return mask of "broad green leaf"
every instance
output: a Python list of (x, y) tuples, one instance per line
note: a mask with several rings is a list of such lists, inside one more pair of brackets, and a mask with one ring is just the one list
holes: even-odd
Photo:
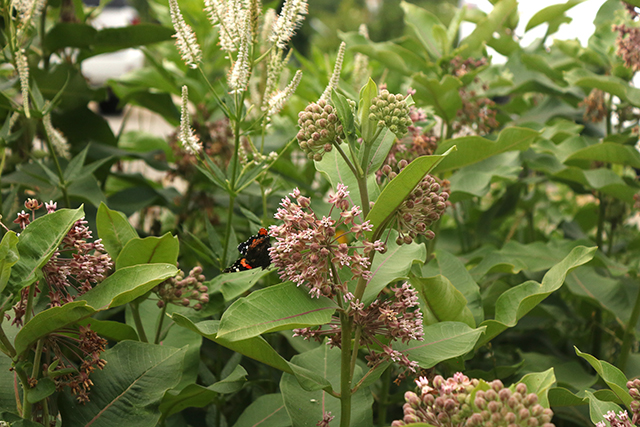
[(620, 78), (612, 76), (594, 74), (586, 69), (582, 68), (575, 68), (565, 73), (565, 80), (572, 85), (590, 89), (598, 89), (616, 96), (622, 100), (630, 103), (637, 107), (640, 107), (640, 89), (634, 87)]
[(383, 254), (377, 253), (374, 258), (371, 268), (373, 276), (369, 282), (363, 295), (362, 302), (366, 305), (374, 301), (380, 292), (387, 286), (397, 280), (406, 279), (414, 262), (423, 263), (425, 262), (427, 254), (426, 248), (424, 244), (413, 243), (409, 245), (397, 245), (395, 241), (397, 237), (397, 232), (391, 231), (386, 239), (381, 239), (387, 242), (387, 251)]
[(396, 141), (396, 136), (388, 128), (384, 128), (379, 136), (372, 145), (370, 154), (365, 173), (368, 175), (379, 170), (384, 162), (387, 158), (390, 150)]
[(586, 360), (596, 371), (607, 385), (626, 406), (628, 409), (633, 400), (626, 385), (627, 379), (623, 372), (613, 365), (605, 361), (599, 360), (590, 354), (581, 352), (576, 346), (575, 348), (576, 354)]
[(526, 150), (537, 136), (539, 136), (539, 132), (526, 128), (510, 127), (501, 131), (496, 141), (492, 141), (478, 136), (471, 136), (452, 139), (444, 141), (438, 145), (437, 154), (446, 152), (453, 146), (457, 146), (457, 151), (451, 153), (433, 169), (433, 172), (445, 172), (478, 162), (494, 155), (509, 151), (522, 151)]
[(102, 240), (103, 245), (113, 260), (117, 259), (124, 246), (131, 240), (138, 237), (138, 235), (123, 213), (108, 208), (105, 204), (101, 204), (98, 209), (96, 220), (96, 224), (98, 235)]
[(224, 379), (206, 387), (196, 384), (191, 384), (179, 391), (168, 391), (164, 396), (160, 405), (159, 409), (162, 414), (162, 420), (189, 407), (196, 407), (201, 408), (208, 405), (221, 394), (233, 393), (241, 389), (246, 382), (247, 371), (239, 364), (232, 373)]
[(116, 261), (116, 270), (126, 267), (144, 264), (163, 263), (176, 265), (179, 252), (179, 242), (177, 236), (172, 236), (171, 233), (167, 233), (161, 237), (150, 236), (145, 238), (132, 238), (125, 244)]
[(462, 86), (462, 82), (458, 79), (450, 75), (445, 75), (440, 81), (434, 78), (431, 78), (421, 72), (416, 74), (412, 75), (412, 86), (416, 88), (416, 92), (413, 96), (417, 101), (433, 107), (437, 115), (441, 117), (446, 123), (451, 123), (455, 118), (457, 113), (462, 107), (462, 101), (458, 89)]
[(454, 203), (476, 197), (484, 197), (490, 190), (493, 183), (502, 181), (515, 182), (522, 171), (522, 164), (519, 152), (514, 151), (497, 154), (479, 162), (471, 165), (466, 166), (454, 172), (449, 179), (451, 185), (449, 201)]
[(626, 202), (630, 204), (634, 203), (634, 196), (637, 190), (629, 185), (617, 174), (613, 171), (607, 168), (602, 168), (589, 170), (585, 170), (575, 167), (568, 167), (553, 174), (553, 178), (557, 179), (561, 181), (565, 180), (574, 182), (583, 185), (587, 188), (600, 191), (605, 194), (609, 195)]
[(262, 278), (271, 272), (270, 270), (256, 269), (252, 269), (232, 274), (220, 274), (210, 281), (206, 283), (209, 288), (209, 293), (220, 290), (226, 302), (230, 302), (250, 289)]
[(78, 325), (85, 326), (90, 325), (92, 330), (97, 333), (100, 337), (117, 342), (127, 340), (131, 340), (138, 341), (138, 336), (136, 330), (127, 324), (111, 320), (100, 320), (93, 318), (88, 318), (78, 322)]
[(288, 282), (255, 291), (248, 296), (237, 300), (226, 310), (221, 319), (218, 337), (231, 341), (243, 340), (257, 336), (263, 333), (326, 324), (330, 321), (333, 313), (338, 308), (334, 302), (324, 297), (312, 298), (306, 288), (297, 286), (293, 282)]
[(0, 420), (7, 422), (9, 426), (14, 427), (38, 427), (42, 426), (42, 424), (21, 418), (21, 417), (14, 413), (8, 412), (0, 412)]
[(539, 72), (543, 74), (555, 82), (561, 85), (567, 84), (563, 81), (563, 73), (553, 68), (549, 64), (549, 57), (538, 54), (526, 54), (522, 53), (520, 57), (523, 64), (530, 70)]
[(569, 390), (565, 388), (559, 387), (554, 387), (549, 390), (548, 396), (549, 402), (551, 406), (579, 406), (588, 404), (588, 399), (579, 396), (573, 393)]
[(549, 407), (548, 394), (549, 390), (555, 385), (556, 381), (554, 369), (553, 367), (544, 372), (531, 373), (524, 376), (519, 382), (524, 383), (527, 387), (527, 393), (535, 393), (538, 397), (539, 403), (545, 407)]
[(477, 341), (485, 331), (486, 327), (484, 326), (474, 329), (463, 323), (457, 322), (442, 322), (424, 327), (424, 341), (418, 341), (413, 340), (405, 344), (401, 343), (395, 343), (393, 348), (407, 355), (410, 360), (418, 362), (421, 368), (430, 368), (443, 361), (464, 355), (473, 349)]
[(307, 390), (313, 390), (324, 389), (331, 386), (328, 382), (313, 372), (296, 365), (287, 361), (281, 356), (260, 336), (240, 341), (230, 341), (224, 338), (217, 338), (220, 321), (204, 321), (194, 324), (192, 321), (178, 313), (173, 313), (172, 318), (176, 324), (191, 330), (218, 344), (277, 369), (295, 375), (299, 383)]
[(114, 426), (126, 424), (138, 427), (152, 427), (156, 425), (161, 415), (158, 407), (166, 391), (176, 385), (180, 379), (185, 350), (131, 341), (125, 341), (106, 351), (102, 356), (107, 363), (104, 369), (93, 372), (91, 378), (94, 384), (91, 389), (91, 400), (85, 404), (79, 404), (69, 391), (62, 396), (60, 407), (64, 426)]
[(373, 143), (373, 137), (377, 129), (377, 122), (369, 119), (371, 105), (372, 101), (378, 94), (378, 90), (377, 86), (373, 80), (369, 78), (368, 82), (361, 88), (359, 96), (358, 111), (360, 125), (360, 129), (364, 143)]
[(56, 386), (53, 379), (44, 377), (46, 378), (40, 378), (36, 386), (28, 391), (27, 396), (27, 401), (32, 404), (40, 401), (44, 399), (53, 394), (56, 390)]
[(355, 124), (355, 119), (347, 98), (334, 90), (332, 90), (331, 99), (338, 117), (343, 126), (344, 133), (347, 137), (347, 141), (357, 139)]
[(58, 248), (62, 240), (75, 223), (85, 215), (82, 207), (81, 207), (75, 210), (63, 209), (42, 216), (31, 223), (21, 232), (17, 246), (20, 257), (17, 263), (13, 265), (8, 285), (10, 292), (16, 294), (23, 288), (28, 286), (36, 280), (41, 268), (47, 263), (49, 259)]
[(97, 310), (87, 305), (85, 301), (75, 301), (62, 306), (49, 308), (35, 315), (17, 334), (14, 342), (14, 346), (18, 355), (22, 354), (26, 351), (41, 338), (57, 330), (72, 324), (80, 320), (93, 315)]
[(423, 278), (412, 275), (410, 278), (410, 283), (418, 292), (424, 305), (423, 316), (423, 325), (429, 325), (445, 321), (451, 321), (460, 322), (466, 324), (471, 328), (475, 328), (475, 321), (473, 315), (467, 306), (467, 301), (463, 294), (453, 286), (453, 284), (445, 277), (441, 275), (428, 278)]
[[(310, 391), (304, 390), (298, 383), (293, 375), (284, 373), (280, 382), (280, 388), (285, 406), (294, 426), (301, 426), (305, 425), (312, 426), (322, 419), (324, 412), (330, 412), (336, 419), (340, 419), (340, 401), (322, 390)], [(340, 390), (340, 368), (341, 353), (339, 349), (330, 347), (325, 344), (315, 349), (293, 357), (291, 362), (310, 370), (316, 372), (330, 382), (335, 390)], [(373, 426), (372, 413), (372, 406), (373, 400), (371, 392), (365, 388), (357, 391), (352, 397), (351, 426), (368, 427)], [(362, 374), (361, 368), (356, 365), (354, 375), (354, 383), (358, 381)]]
[(370, 236), (375, 235), (381, 227), (384, 227), (401, 204), (426, 175), (456, 149), (452, 148), (441, 155), (427, 156), (422, 156), (417, 158), (410, 163), (392, 180), (387, 184), (373, 206), (366, 219), (373, 225), (373, 230), (367, 234)]
[(167, 264), (159, 263), (157, 264), (147, 264), (124, 267), (117, 270), (97, 286), (81, 296), (80, 299), (90, 306), (97, 310), (111, 308), (128, 303), (149, 291), (161, 282), (176, 275), (178, 270), (174, 264)]
[(476, 324), (478, 324), (484, 320), (484, 312), (480, 292), (480, 288), (469, 273), (460, 259), (454, 255), (439, 248), (434, 254), (436, 257), (422, 268), (422, 278), (429, 278), (440, 274), (447, 278), (464, 297), (467, 302), (467, 306), (474, 317)]
[(111, 52), (123, 49), (141, 46), (160, 42), (170, 40), (174, 33), (173, 29), (154, 24), (147, 24), (143, 23), (124, 27), (104, 28), (98, 31), (92, 44), (93, 49), (83, 52), (78, 60), (83, 60), (91, 56), (103, 53)]
[(565, 3), (561, 4), (555, 4), (544, 8), (540, 10), (536, 13), (533, 16), (528, 22), (525, 29), (525, 32), (542, 24), (556, 19), (560, 16), (564, 15), (564, 13), (576, 5), (581, 3), (585, 0), (569, 0)]
[(15, 232), (9, 231), (4, 235), (0, 244), (0, 296), (8, 283), (12, 268), (18, 261), (20, 256), (18, 252), (17, 246), (19, 239)]
[(506, 20), (517, 8), (517, 0), (498, 0), (490, 14), (480, 21), (472, 33), (460, 42), (460, 46), (466, 45), (458, 54), (465, 57), (482, 48), (482, 45), (491, 39), (494, 33), (501, 29)]
[(515, 326), (520, 319), (552, 293), (561, 287), (569, 271), (591, 260), (597, 248), (588, 248), (580, 246), (573, 249), (566, 257), (547, 272), (540, 283), (531, 280), (509, 289), (498, 298), (495, 305), (495, 320), (485, 320), (481, 325), (487, 327), (486, 334), (479, 342), (477, 347), (483, 345), (508, 328)]
[(291, 420), (285, 408), (282, 394), (278, 393), (276, 394), (269, 394), (261, 396), (255, 400), (248, 406), (244, 410), (236, 422), (232, 427), (286, 427), (291, 426)]
[(634, 146), (624, 145), (616, 143), (605, 143), (594, 144), (579, 150), (568, 156), (565, 162), (573, 160), (588, 160), (619, 164), (636, 168), (640, 168), (640, 153), (636, 150)]
[(409, 27), (425, 49), (434, 60), (442, 57), (442, 50), (435, 41), (433, 35), (433, 28), (442, 25), (441, 21), (435, 15), (423, 8), (417, 6), (413, 4), (402, 1), (400, 5), (404, 12), (404, 18), (405, 24)]
[(604, 417), (608, 412), (612, 411), (617, 414), (617, 413), (621, 412), (621, 408), (614, 403), (601, 400), (596, 397), (593, 393), (589, 391), (584, 391), (585, 395), (589, 402), (589, 412), (592, 423), (596, 424), (599, 422), (604, 422), (607, 426), (607, 422)]
[(67, 47), (84, 48), (88, 48), (93, 42), (97, 33), (96, 29), (90, 25), (81, 23), (61, 22), (57, 24), (47, 32), (45, 40), (45, 47), (50, 52), (54, 52), (59, 49)]

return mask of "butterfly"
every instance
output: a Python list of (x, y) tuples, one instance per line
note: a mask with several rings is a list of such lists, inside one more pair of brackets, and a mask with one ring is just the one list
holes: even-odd
[(257, 235), (252, 236), (246, 241), (238, 245), (238, 251), (240, 252), (241, 256), (236, 262), (223, 271), (225, 273), (243, 271), (259, 267), (266, 268), (271, 264), (271, 259), (269, 254), (270, 242), (270, 236), (265, 228), (261, 228)]

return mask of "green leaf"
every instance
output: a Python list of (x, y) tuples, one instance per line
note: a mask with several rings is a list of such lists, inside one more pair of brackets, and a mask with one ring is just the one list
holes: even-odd
[(13, 265), (9, 282), (9, 289), (11, 293), (16, 294), (23, 288), (28, 286), (36, 280), (41, 268), (47, 263), (49, 259), (58, 248), (62, 240), (75, 223), (84, 216), (83, 208), (81, 207), (75, 210), (63, 209), (42, 216), (28, 225), (21, 233), (16, 247), (20, 255), (19, 261)]
[(370, 153), (369, 159), (367, 160), (365, 173), (368, 175), (377, 172), (387, 158), (390, 150), (393, 146), (396, 140), (396, 136), (388, 128), (384, 128), (378, 138), (373, 142)]
[(433, 14), (425, 9), (409, 3), (402, 1), (400, 5), (404, 12), (404, 19), (405, 23), (411, 30), (425, 49), (433, 59), (439, 59), (442, 55), (442, 48), (438, 46), (434, 39), (434, 27), (440, 27), (444, 29), (440, 20)]
[[(341, 411), (340, 401), (322, 390), (310, 391), (304, 390), (298, 383), (293, 375), (284, 374), (280, 382), (280, 388), (287, 411), (294, 426), (312, 426), (322, 419), (324, 412), (329, 412), (339, 420)], [(291, 362), (310, 370), (316, 371), (330, 382), (334, 389), (340, 390), (340, 363), (341, 353), (338, 348), (331, 348), (325, 344), (315, 349), (292, 357)], [(369, 427), (373, 425), (372, 412), (373, 397), (369, 390), (360, 388), (352, 397), (351, 404), (351, 427)], [(354, 371), (354, 385), (362, 375), (361, 368), (357, 365)]]
[(604, 143), (597, 143), (576, 151), (566, 158), (565, 163), (574, 160), (584, 160), (597, 161), (623, 165), (635, 168), (640, 168), (640, 153), (636, 150), (634, 146), (603, 142)]
[(526, 150), (537, 136), (539, 136), (539, 132), (527, 128), (509, 127), (500, 132), (497, 141), (492, 141), (488, 139), (477, 136), (471, 136), (451, 139), (442, 142), (438, 147), (436, 154), (444, 153), (455, 145), (458, 151), (451, 153), (433, 169), (433, 172), (441, 173), (475, 163), (501, 153), (514, 150), (521, 151)]
[(96, 225), (99, 237), (100, 237), (105, 248), (113, 260), (117, 259), (124, 246), (131, 240), (138, 237), (136, 230), (131, 225), (126, 217), (123, 213), (110, 209), (104, 204), (100, 204), (96, 218)]
[(222, 189), (228, 192), (229, 185), (227, 179), (225, 175), (220, 169), (208, 156), (204, 156), (205, 162), (208, 168), (204, 168), (198, 165), (196, 165), (199, 170), (213, 183)]
[(467, 306), (467, 301), (463, 294), (455, 288), (451, 282), (445, 277), (441, 275), (428, 278), (422, 278), (412, 275), (410, 279), (411, 284), (418, 292), (424, 304), (423, 317), (423, 325), (429, 325), (445, 321), (454, 321), (464, 323), (474, 329), (475, 323), (473, 315)]
[(161, 237), (150, 236), (145, 238), (132, 238), (125, 244), (116, 261), (116, 270), (126, 267), (142, 264), (164, 263), (174, 265), (176, 265), (179, 252), (179, 242), (177, 236), (172, 236), (171, 233), (167, 233)]
[(350, 32), (348, 33), (339, 33), (340, 38), (346, 42), (350, 49), (364, 54), (373, 60), (378, 61), (385, 66), (406, 76), (411, 75), (415, 69), (422, 69), (425, 65), (425, 59), (420, 56), (414, 51), (392, 42), (385, 42), (375, 43), (356, 32)]
[(590, 354), (581, 352), (577, 347), (574, 347), (577, 355), (583, 358), (593, 367), (607, 385), (625, 405), (628, 409), (633, 400), (626, 385), (627, 379), (623, 372), (613, 365), (605, 361), (599, 360)]
[(88, 305), (98, 310), (116, 307), (130, 302), (149, 291), (161, 282), (176, 275), (179, 271), (174, 264), (156, 263), (158, 264), (148, 264), (129, 266), (118, 269), (101, 283), (80, 297)]
[(483, 44), (490, 40), (495, 32), (501, 28), (506, 20), (517, 8), (517, 0), (498, 0), (490, 14), (479, 22), (473, 32), (459, 43), (460, 46), (464, 46), (458, 54), (464, 57), (468, 56), (482, 48)]
[(40, 427), (43, 425), (26, 419), (24, 419), (17, 415), (13, 413), (9, 412), (0, 412), (0, 420), (7, 422), (9, 426), (14, 427)]
[(277, 369), (295, 375), (299, 383), (307, 390), (313, 390), (324, 389), (331, 386), (328, 382), (310, 370), (305, 369), (292, 363), (288, 362), (278, 353), (260, 336), (240, 341), (230, 341), (224, 338), (217, 338), (220, 321), (205, 321), (194, 324), (192, 321), (178, 313), (173, 313), (171, 317), (176, 324), (191, 330), (218, 344)]
[(451, 184), (449, 202), (454, 203), (476, 197), (484, 197), (491, 190), (491, 185), (497, 182), (505, 181), (508, 183), (517, 181), (522, 170), (522, 163), (519, 152), (514, 151), (498, 154), (474, 164), (466, 166), (454, 172), (449, 179)]
[(291, 420), (285, 408), (283, 398), (281, 394), (269, 394), (261, 396), (255, 400), (248, 406), (244, 410), (236, 422), (232, 427), (286, 427), (291, 426)]
[(495, 320), (485, 320), (481, 325), (488, 327), (485, 336), (479, 341), (478, 346), (483, 345), (508, 328), (516, 325), (519, 320), (552, 293), (561, 287), (569, 271), (591, 260), (597, 248), (588, 248), (580, 246), (573, 249), (566, 257), (547, 272), (540, 283), (531, 280), (509, 289), (498, 298), (495, 305)]
[(361, 88), (359, 98), (358, 110), (361, 134), (365, 144), (369, 144), (373, 143), (373, 137), (377, 129), (377, 122), (373, 121), (369, 119), (371, 105), (372, 101), (378, 94), (378, 90), (377, 86), (373, 80), (369, 78), (368, 82)]
[(538, 396), (539, 402), (542, 406), (547, 407), (549, 406), (548, 395), (549, 390), (555, 385), (556, 381), (554, 369), (553, 367), (544, 372), (531, 373), (524, 376), (519, 382), (524, 383), (527, 387), (527, 393), (534, 393)]
[(88, 318), (78, 322), (78, 325), (85, 326), (90, 325), (92, 330), (101, 337), (116, 342), (127, 340), (131, 340), (138, 341), (138, 336), (136, 330), (127, 324), (116, 321), (108, 320), (100, 320), (93, 318)]
[(201, 408), (208, 405), (221, 394), (233, 393), (241, 389), (246, 382), (246, 378), (247, 372), (242, 366), (238, 365), (231, 374), (222, 380), (206, 387), (196, 384), (191, 384), (179, 391), (168, 391), (162, 400), (159, 409), (164, 419), (189, 407), (196, 407)]
[(373, 276), (366, 288), (362, 298), (362, 302), (367, 305), (374, 301), (380, 292), (388, 285), (399, 279), (406, 279), (414, 262), (424, 263), (427, 256), (426, 248), (424, 244), (413, 243), (409, 245), (397, 245), (395, 241), (397, 236), (397, 231), (391, 231), (387, 238), (382, 238), (383, 241), (387, 241), (387, 251), (383, 254), (378, 253), (374, 258), (371, 269)]
[(447, 124), (456, 118), (457, 113), (462, 107), (462, 101), (458, 89), (462, 86), (462, 82), (458, 79), (450, 75), (446, 75), (439, 81), (434, 78), (430, 78), (422, 72), (412, 75), (412, 86), (417, 90), (413, 96), (416, 101), (433, 107), (437, 115), (441, 117)]
[(332, 90), (331, 99), (338, 117), (343, 126), (343, 131), (347, 137), (347, 141), (356, 139), (357, 137), (355, 123), (355, 119), (351, 108), (346, 97), (342, 95), (334, 90)]
[(85, 404), (81, 404), (68, 392), (62, 395), (60, 407), (64, 426), (90, 425), (96, 427), (129, 424), (138, 427), (152, 427), (156, 425), (161, 415), (157, 409), (166, 391), (179, 383), (185, 350), (148, 344), (132, 341), (125, 341), (106, 351), (102, 357), (107, 363), (104, 369), (93, 372), (91, 378), (94, 384), (91, 390), (91, 400)]
[(263, 333), (319, 325), (329, 323), (334, 311), (338, 308), (334, 302), (325, 297), (311, 298), (308, 291), (305, 287), (299, 287), (291, 282), (287, 282), (256, 291), (244, 298), (240, 298), (227, 309), (221, 318), (218, 336), (231, 341), (243, 340), (257, 336)]
[(607, 425), (607, 421), (604, 417), (608, 412), (612, 411), (617, 414), (617, 413), (621, 412), (621, 408), (614, 403), (610, 402), (606, 402), (599, 399), (591, 392), (587, 390), (584, 393), (589, 402), (589, 411), (591, 420), (595, 425), (599, 422), (603, 422)]
[(42, 378), (38, 380), (38, 381), (36, 386), (28, 391), (27, 396), (27, 401), (32, 404), (40, 401), (44, 399), (53, 394), (56, 390), (56, 386), (54, 382), (51, 378)]
[(67, 47), (84, 48), (90, 47), (94, 40), (97, 33), (96, 29), (90, 25), (79, 23), (61, 22), (57, 24), (47, 32), (45, 40), (45, 48), (50, 52), (54, 52), (59, 49)]
[(563, 4), (555, 4), (544, 8), (540, 10), (536, 13), (533, 16), (528, 22), (525, 29), (525, 32), (540, 25), (551, 21), (556, 19), (560, 16), (564, 15), (564, 13), (576, 5), (581, 3), (585, 0), (570, 0)]
[(397, 209), (424, 177), (456, 149), (451, 148), (450, 150), (441, 155), (427, 156), (422, 156), (417, 158), (410, 163), (392, 180), (388, 183), (376, 201), (373, 207), (366, 218), (373, 226), (373, 230), (367, 233), (369, 237), (376, 234), (379, 228), (386, 226), (388, 222)]
[(271, 272), (270, 270), (256, 269), (252, 269), (232, 274), (222, 274), (217, 276), (206, 284), (211, 292), (219, 290), (222, 294), (226, 302), (230, 302), (250, 289), (262, 278)]
[(443, 361), (464, 355), (473, 349), (481, 335), (485, 332), (486, 327), (481, 327), (474, 329), (463, 323), (455, 322), (442, 322), (424, 327), (424, 341), (418, 341), (413, 340), (407, 343), (395, 343), (393, 348), (407, 355), (410, 360), (418, 362), (421, 367), (426, 369), (434, 366)]
[(5, 288), (9, 280), (12, 268), (18, 261), (20, 256), (17, 247), (19, 239), (15, 232), (9, 231), (4, 235), (0, 244), (0, 296)]
[(583, 68), (576, 68), (564, 73), (565, 80), (572, 85), (583, 87), (589, 89), (598, 89), (616, 96), (622, 100), (630, 103), (637, 107), (640, 107), (640, 89), (633, 87), (628, 83), (618, 77), (603, 75), (598, 75)]

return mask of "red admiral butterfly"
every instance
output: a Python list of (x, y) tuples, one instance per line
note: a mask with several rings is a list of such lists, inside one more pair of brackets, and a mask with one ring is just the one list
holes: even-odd
[(241, 256), (235, 263), (224, 270), (222, 273), (243, 271), (259, 267), (266, 268), (271, 264), (271, 259), (268, 251), (271, 246), (270, 242), (270, 238), (266, 229), (261, 227), (258, 234), (250, 237), (248, 240), (238, 245), (238, 251), (240, 252)]

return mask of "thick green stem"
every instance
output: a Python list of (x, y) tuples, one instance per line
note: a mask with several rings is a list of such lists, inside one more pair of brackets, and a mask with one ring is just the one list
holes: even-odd
[(44, 343), (44, 339), (43, 339), (38, 340), (38, 341), (35, 353), (32, 371), (31, 378), (37, 379), (38, 378), (38, 374)]
[(352, 325), (351, 320), (348, 314), (343, 311), (340, 315), (342, 332), (341, 351), (341, 385), (340, 389), (341, 411), (340, 427), (350, 427), (351, 405), (351, 385), (352, 381), (351, 368), (351, 345)]
[(141, 319), (138, 304), (139, 303), (133, 302), (130, 305), (133, 317), (137, 332), (139, 337), (142, 342), (148, 343), (148, 339), (145, 332), (143, 324)]
[(640, 289), (639, 289), (631, 315), (627, 323), (625, 330), (618, 360), (617, 367), (623, 371), (626, 366), (633, 342), (635, 338), (635, 331), (638, 320), (640, 317)]
[(386, 422), (390, 380), (391, 378), (391, 366), (389, 366), (384, 372), (381, 377), (381, 383), (380, 390), (377, 403), (378, 403), (378, 424), (380, 427), (384, 427), (388, 425)]
[(157, 324), (156, 334), (155, 335), (154, 344), (159, 344), (162, 333), (162, 328), (165, 316), (166, 316), (167, 302), (166, 304), (166, 301), (161, 310)]
[(32, 414), (32, 406), (27, 399), (28, 394), (30, 389), (28, 378), (22, 367), (16, 367), (15, 371), (19, 379), (23, 389), (23, 396), (22, 411), (21, 416), (27, 420), (31, 420)]
[(351, 374), (352, 378), (355, 371), (355, 366), (357, 361), (359, 344), (362, 332), (362, 328), (361, 324), (356, 326), (355, 336), (353, 342), (352, 356), (350, 366)]

